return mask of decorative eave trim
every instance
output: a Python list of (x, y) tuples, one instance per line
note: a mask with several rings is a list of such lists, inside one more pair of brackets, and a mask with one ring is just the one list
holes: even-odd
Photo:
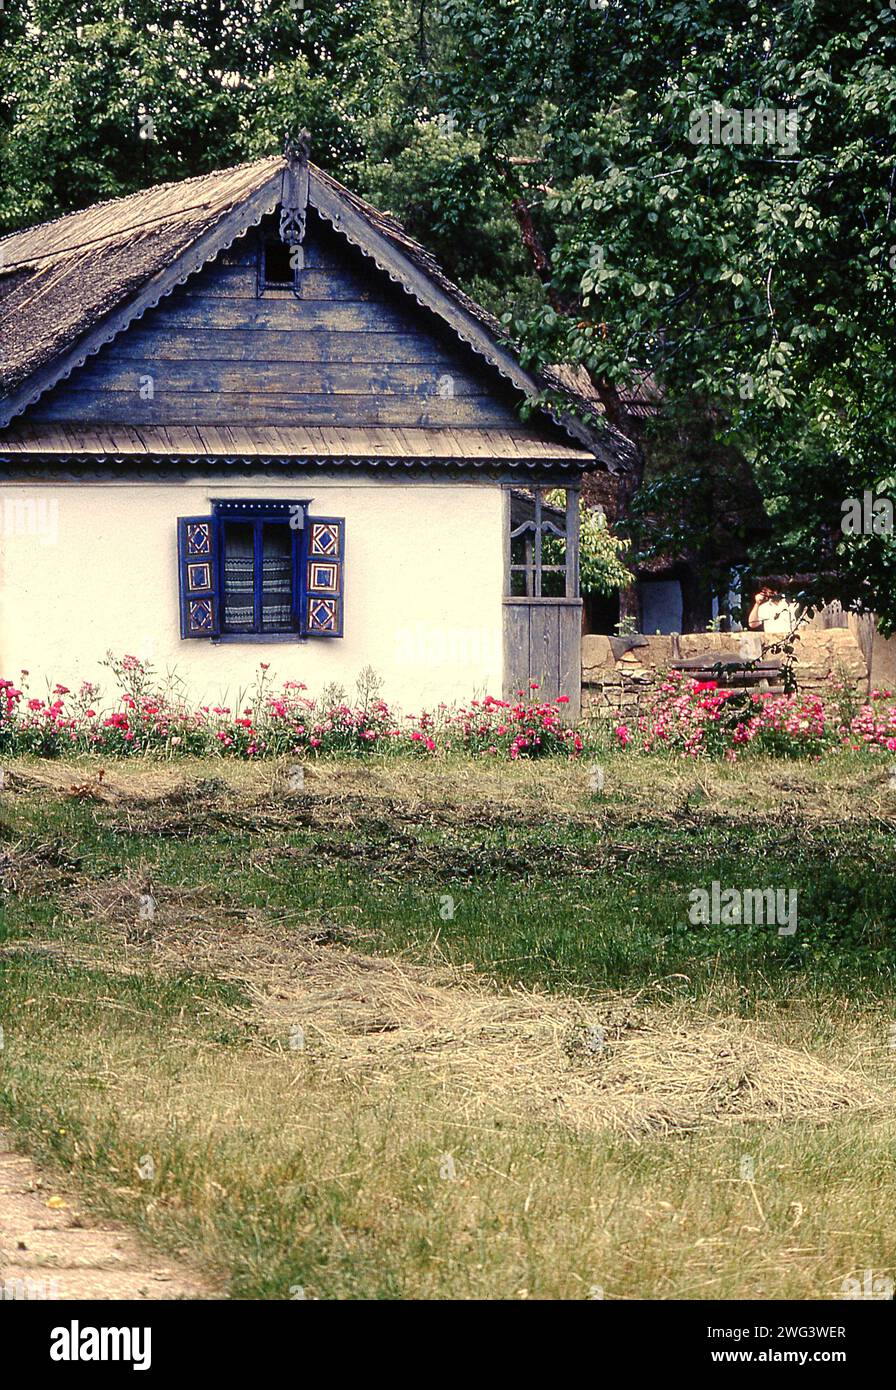
[(420, 470), (432, 473), (444, 469), (449, 472), (475, 473), (496, 470), (513, 474), (540, 472), (581, 474), (599, 469), (598, 460), (578, 460), (551, 458), (510, 459), (505, 457), (466, 458), (462, 457), (352, 456), (303, 456), (184, 454), (156, 455), (146, 454), (26, 453), (4, 454), (0, 451), (0, 467), (16, 472), (38, 471), (58, 473), (61, 467), (75, 468), (104, 466), (127, 467), (157, 470), (149, 476), (160, 476), (165, 468), (215, 468), (220, 466), (263, 469), (279, 467), (304, 470), (310, 467), (380, 471)]

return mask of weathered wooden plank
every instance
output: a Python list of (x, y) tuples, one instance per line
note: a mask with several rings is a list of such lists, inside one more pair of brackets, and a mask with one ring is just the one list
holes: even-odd
[(218, 267), (229, 267), (236, 266), (251, 267), (254, 271), (257, 267), (257, 244), (254, 232), (237, 239), (229, 248), (222, 251), (208, 266), (204, 274)]
[(421, 333), (400, 333), (388, 331), (332, 331), (323, 327), (314, 330), (214, 328), (198, 329), (182, 332), (151, 329), (136, 326), (108, 346), (103, 355), (107, 361), (155, 360), (192, 361), (201, 358), (235, 361), (305, 362), (436, 363), (449, 370), (459, 359), (433, 338)]
[[(71, 385), (80, 391), (104, 391), (138, 393), (145, 379), (151, 379), (154, 392), (245, 392), (249, 394), (326, 394), (373, 395), (392, 394), (438, 396), (440, 375), (427, 364), (402, 365), (368, 364), (269, 363), (263, 360), (236, 364), (216, 361), (170, 362), (134, 359), (128, 362), (94, 361), (80, 370)], [(489, 388), (482, 378), (454, 373), (454, 396), (489, 396)]]
[(306, 266), (313, 269), (330, 270), (340, 270), (353, 267), (361, 272), (372, 272), (374, 268), (360, 250), (346, 242), (333, 231), (329, 224), (321, 222), (314, 211), (309, 219), (304, 248)]
[[(501, 497), (502, 523), (502, 594), (506, 604), (506, 599), (511, 595), (512, 589), (511, 554), (512, 550), (511, 534), (512, 524), (512, 495), (510, 487), (503, 487)], [(506, 608), (505, 610), (505, 627), (506, 625)]]
[(416, 327), (410, 314), (388, 305), (365, 302), (298, 299), (291, 294), (282, 298), (243, 299), (173, 296), (145, 315), (143, 325), (161, 331), (182, 332), (188, 330), (214, 328), (307, 330), (320, 328), (332, 331), (365, 331), (414, 332)]
[[(216, 421), (227, 446), (224, 451), (228, 456), (240, 454), (345, 455), (443, 458), (456, 457), (475, 459), (482, 456), (484, 438), (489, 438), (489, 455), (497, 459), (516, 459), (521, 439), (516, 432), (441, 426), (435, 429), (415, 426), (303, 426), (287, 422), (278, 427), (262, 423)], [(0, 454), (13, 456), (25, 453), (108, 453), (114, 451), (113, 436), (124, 441), (121, 452), (137, 453), (202, 452), (198, 431), (181, 425), (170, 429), (162, 424), (129, 424), (125, 426), (67, 422), (22, 423), (0, 438)], [(531, 456), (546, 459), (574, 456), (574, 451), (534, 436), (523, 441)], [(566, 599), (542, 599), (542, 603), (566, 604)], [(505, 602), (523, 604), (529, 600), (505, 598)], [(503, 480), (519, 487), (519, 476)], [(175, 430), (179, 439), (176, 451), (172, 436)], [(509, 556), (509, 541), (504, 551)]]
[(835, 600), (823, 607), (809, 619), (807, 626), (820, 629), (843, 628), (848, 627), (848, 616), (839, 600)]
[(581, 645), (582, 613), (583, 605), (581, 600), (575, 599), (567, 606), (558, 606), (559, 636), (558, 693), (568, 697), (569, 703), (566, 709), (566, 717), (574, 721), (580, 717), (581, 711), (582, 666)]
[[(448, 399), (409, 395), (277, 395), (245, 392), (223, 393), (158, 392), (150, 401), (131, 391), (81, 391), (70, 388), (63, 393), (47, 395), (33, 407), (31, 419), (36, 420), (120, 421), (130, 424), (155, 424), (215, 422), (245, 424), (250, 422), (348, 426), (407, 425), (435, 428), (445, 426), (480, 428), (500, 416), (500, 405), (485, 397), (456, 397)], [(502, 422), (509, 424), (520, 423), (511, 411), (507, 411)]]
[[(308, 268), (299, 273), (300, 298), (311, 300), (385, 301), (389, 292), (386, 288), (355, 272), (345, 270)], [(186, 281), (181, 291), (182, 298), (258, 298), (259, 283), (256, 263), (236, 266), (215, 265), (197, 274)]]
[(580, 509), (580, 494), (577, 488), (568, 488), (566, 494), (566, 596), (572, 599), (579, 597), (580, 547), (581, 518)]
[(560, 692), (559, 681), (560, 657), (560, 615), (563, 610), (558, 606), (546, 606), (538, 605), (530, 609), (530, 664), (531, 680), (538, 683), (537, 698), (554, 701)]
[(518, 690), (527, 690), (529, 677), (529, 639), (530, 605), (505, 605), (503, 609), (503, 633), (504, 699), (515, 699)]
[(234, 266), (215, 263), (188, 279), (179, 292), (179, 298), (205, 297), (256, 298), (258, 287), (255, 265)]
[(847, 616), (847, 624), (858, 644), (864, 658), (869, 676), (869, 689), (872, 667), (872, 659), (875, 634), (877, 630), (877, 623), (875, 615), (867, 613), (859, 614), (849, 612)]
[(304, 300), (366, 300), (384, 302), (391, 296), (389, 286), (375, 282), (372, 278), (346, 270), (305, 268), (299, 274), (299, 293)]

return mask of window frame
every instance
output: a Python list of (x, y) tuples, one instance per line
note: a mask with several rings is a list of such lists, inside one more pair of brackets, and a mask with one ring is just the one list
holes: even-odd
[[(267, 250), (269, 243), (280, 242), (279, 238), (275, 233), (268, 236), (259, 235), (257, 253), (257, 297), (263, 297), (265, 293), (272, 292), (290, 293), (299, 298), (300, 286), (299, 276), (304, 266), (304, 247), (280, 243), (290, 261), (291, 276), (290, 280), (269, 280), (267, 276)], [(300, 264), (291, 265), (293, 255), (297, 250), (301, 253), (298, 258)]]
[[(561, 483), (528, 482), (522, 486), (510, 485), (506, 490), (505, 573), (505, 601), (520, 603), (558, 603), (580, 599), (579, 564), (579, 538), (580, 528), (579, 505), (580, 489), (565, 481)], [(544, 564), (543, 542), (549, 535), (564, 540), (563, 564)], [(517, 525), (513, 524), (514, 491), (531, 495), (532, 518), (526, 518)], [(563, 595), (547, 596), (543, 594), (544, 574), (558, 574), (562, 576)], [(525, 541), (525, 559), (523, 563), (515, 562), (513, 556), (513, 542), (521, 538)], [(557, 491), (565, 492), (564, 508), (545, 503), (546, 495)], [(544, 514), (546, 504), (551, 513), (564, 512), (563, 529)], [(514, 578), (522, 574), (525, 593), (513, 594)]]
[[(303, 621), (305, 596), (306, 542), (310, 499), (283, 500), (277, 499), (227, 499), (211, 499), (212, 514), (218, 535), (216, 573), (220, 614), (219, 622), (220, 632), (212, 641), (238, 643), (299, 642), (308, 640)], [(290, 628), (265, 631), (262, 627), (263, 585), (263, 528), (266, 523), (288, 525), (292, 539), (290, 608), (292, 622)], [(228, 521), (253, 523), (253, 628), (237, 631), (228, 631), (225, 626), (227, 591), (225, 579), (226, 546), (225, 526)], [(301, 526), (293, 525), (293, 517), (301, 515)]]

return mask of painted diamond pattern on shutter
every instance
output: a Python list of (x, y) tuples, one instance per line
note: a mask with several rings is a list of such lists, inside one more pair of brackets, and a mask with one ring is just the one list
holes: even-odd
[(342, 637), (344, 632), (345, 522), (343, 518), (309, 518), (307, 522), (307, 539), (304, 612), (304, 626), (307, 636)]
[(217, 527), (214, 517), (194, 517), (178, 519), (178, 541), (181, 638), (207, 638), (219, 635), (219, 622), (217, 576)]

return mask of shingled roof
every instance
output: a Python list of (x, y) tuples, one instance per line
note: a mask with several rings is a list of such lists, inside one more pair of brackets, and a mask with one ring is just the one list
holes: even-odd
[[(225, 170), (150, 188), (0, 238), (0, 428), (52, 386), (279, 205), (284, 164), (281, 157), (270, 157)], [(631, 443), (606, 421), (583, 424), (580, 413), (599, 414), (599, 405), (552, 369), (537, 376), (523, 369), (515, 349), (499, 322), (448, 279), (432, 255), (388, 213), (381, 213), (314, 165), (309, 165), (309, 203), (418, 302), (439, 315), (457, 335), (529, 396), (547, 390), (560, 396), (564, 404), (551, 412), (611, 472), (627, 468), (632, 455)]]

